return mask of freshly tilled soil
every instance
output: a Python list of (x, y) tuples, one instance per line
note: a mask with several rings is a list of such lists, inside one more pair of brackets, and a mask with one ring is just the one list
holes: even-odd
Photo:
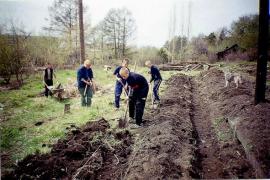
[[(223, 72), (216, 69), (211, 69), (202, 73), (197, 77), (191, 77), (181, 74), (172, 77), (166, 82), (167, 86), (166, 92), (162, 97), (161, 106), (157, 109), (150, 109), (147, 104), (144, 120), (144, 127), (137, 129), (110, 129), (109, 123), (104, 119), (88, 123), (82, 128), (72, 127), (66, 139), (60, 140), (53, 146), (51, 153), (31, 155), (21, 161), (12, 173), (4, 175), (2, 179), (70, 179), (74, 178), (81, 179), (181, 179), (204, 178), (251, 178), (260, 177), (256, 168), (250, 164), (250, 158), (246, 156), (250, 150), (256, 152), (255, 157), (263, 172), (268, 168), (269, 158), (269, 129), (266, 120), (269, 116), (269, 103), (253, 106), (252, 99), (254, 83), (244, 79), (244, 83), (237, 89), (233, 87), (224, 87)], [(242, 138), (240, 143), (235, 132), (244, 132), (247, 142), (252, 144), (248, 150)], [(232, 129), (229, 123), (238, 118), (237, 129)]]

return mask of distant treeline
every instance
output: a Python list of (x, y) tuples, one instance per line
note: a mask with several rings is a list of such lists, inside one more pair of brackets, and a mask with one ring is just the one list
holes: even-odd
[[(204, 60), (217, 61), (217, 53), (233, 46), (233, 45), (237, 45), (238, 48), (237, 51), (233, 51), (224, 57), (225, 60), (255, 60), (257, 57), (258, 30), (259, 24), (259, 15), (249, 15), (247, 16), (242, 16), (236, 21), (232, 23), (230, 28), (223, 27), (214, 32), (207, 35), (202, 34), (196, 37), (193, 37), (189, 42), (187, 37), (176, 36), (170, 40), (166, 41), (166, 42), (163, 48), (167, 50), (170, 60), (176, 59), (177, 60)], [(269, 38), (269, 44), (270, 42), (270, 36)]]
[[(255, 60), (257, 56), (258, 19), (258, 15), (241, 16), (238, 20), (232, 23), (230, 28), (222, 28), (207, 35), (202, 34), (189, 40), (185, 37), (177, 36), (165, 42), (163, 48), (149, 47), (137, 47), (131, 44), (136, 32), (136, 22), (129, 10), (125, 8), (119, 9), (114, 8), (109, 10), (106, 16), (98, 25), (91, 27), (89, 22), (86, 18), (85, 23), (86, 56), (94, 65), (109, 64), (117, 64), (125, 57), (131, 58), (131, 64), (143, 65), (146, 60), (150, 60), (156, 64), (181, 61), (217, 61), (217, 53), (233, 45), (237, 44), (238, 49), (221, 58), (228, 60)], [(46, 33), (42, 36), (32, 36), (30, 32), (26, 32), (23, 26), (19, 26), (11, 21), (7, 24), (0, 24), (0, 77), (8, 84), (12, 76), (16, 77), (17, 81), (23, 83), (23, 75), (31, 73), (35, 67), (39, 67), (48, 62), (60, 67), (69, 66), (74, 66), (80, 64), (79, 38), (77, 4), (77, 0), (55, 0), (49, 9), (50, 15), (47, 19), (49, 24), (44, 28)]]

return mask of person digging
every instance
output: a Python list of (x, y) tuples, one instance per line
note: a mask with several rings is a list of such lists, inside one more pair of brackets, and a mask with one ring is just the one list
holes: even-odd
[(151, 77), (149, 83), (150, 84), (151, 84), (153, 80), (154, 81), (153, 90), (152, 88), (153, 94), (153, 102), (152, 102), (154, 106), (155, 107), (159, 105), (160, 104), (159, 89), (160, 85), (162, 81), (162, 78), (159, 70), (156, 66), (151, 63), (151, 61), (146, 61), (145, 64), (150, 70), (149, 75), (150, 73)]
[[(81, 106), (86, 107), (84, 106), (90, 107), (92, 102), (91, 99), (93, 95), (93, 91), (92, 88), (93, 82), (92, 80), (93, 76), (93, 72), (91, 77), (90, 71), (91, 65), (90, 60), (85, 60), (83, 65), (78, 69), (77, 73), (77, 77), (78, 89), (81, 96)], [(89, 75), (90, 73), (90, 77)]]
[[(129, 115), (130, 121), (134, 121), (134, 118), (136, 124), (132, 124), (129, 128), (137, 128), (142, 127), (142, 119), (144, 111), (147, 96), (149, 89), (148, 83), (146, 79), (141, 75), (136, 73), (130, 72), (129, 71), (126, 67), (122, 67), (119, 72), (120, 76), (124, 79), (125, 79), (129, 88)], [(127, 87), (125, 87), (126, 89), (127, 91)]]
[[(115, 89), (114, 93), (115, 95), (115, 101), (114, 103), (116, 110), (119, 110), (120, 106), (120, 97), (122, 93), (122, 89), (123, 89), (126, 83), (126, 80), (121, 77), (119, 73), (119, 72), (122, 67), (126, 67), (128, 70), (128, 67), (129, 59), (126, 58), (122, 60), (122, 62), (121, 66), (118, 66), (115, 70), (113, 74), (113, 76), (114, 74), (116, 78)], [(124, 92), (127, 93), (127, 91)]]

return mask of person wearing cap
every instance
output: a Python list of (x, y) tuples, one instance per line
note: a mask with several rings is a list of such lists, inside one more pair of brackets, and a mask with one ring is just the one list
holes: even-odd
[(126, 80), (121, 77), (119, 73), (120, 69), (123, 67), (129, 68), (128, 67), (129, 59), (126, 58), (122, 60), (122, 62), (121, 66), (118, 66), (115, 70), (113, 74), (114, 76), (115, 74), (116, 80), (115, 89), (114, 94), (115, 92), (115, 100), (114, 104), (117, 111), (120, 107), (120, 97), (122, 93), (123, 86), (126, 84)]
[(53, 86), (53, 77), (56, 78), (56, 76), (52, 67), (51, 63), (48, 62), (46, 65), (46, 67), (44, 71), (44, 76), (45, 92), (45, 96), (48, 97), (48, 95), (52, 96), (52, 94), (50, 90), (49, 91), (49, 86)]
[(154, 99), (153, 103), (158, 104), (160, 103), (159, 90), (160, 85), (162, 81), (162, 78), (159, 70), (158, 67), (152, 64), (151, 65), (151, 61), (146, 61), (145, 64), (150, 70), (149, 74), (151, 74), (151, 77), (149, 83), (153, 83), (151, 82), (154, 81), (154, 85), (152, 90), (153, 92)]
[(129, 117), (136, 120), (136, 125), (132, 126), (135, 128), (141, 127), (142, 125), (142, 119), (144, 111), (145, 105), (146, 100), (149, 89), (148, 83), (146, 79), (142, 75), (135, 73), (129, 71), (126, 67), (122, 67), (119, 72), (120, 76), (124, 79), (126, 80), (127, 84), (129, 87)]
[[(93, 95), (92, 86), (93, 82), (92, 81), (93, 77), (93, 73), (91, 68), (91, 64), (90, 60), (85, 60), (83, 65), (78, 69), (77, 73), (77, 77), (78, 89), (80, 93), (81, 97), (81, 104), (82, 106), (86, 106), (90, 107), (91, 105), (91, 99)], [(92, 75), (91, 73), (92, 71)]]

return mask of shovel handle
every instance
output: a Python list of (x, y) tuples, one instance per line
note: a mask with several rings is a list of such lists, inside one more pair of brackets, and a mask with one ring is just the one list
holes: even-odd
[(152, 86), (153, 86), (151, 82), (150, 84), (150, 91), (151, 105), (155, 104), (154, 103), (153, 98), (153, 91)]
[(118, 80), (118, 82), (120, 82), (124, 89), (126, 97), (128, 97), (128, 93), (126, 89), (124, 88), (125, 86), (122, 81), (123, 80)]
[(86, 93), (88, 85), (86, 84), (84, 91), (84, 95), (85, 97)]
[(44, 85), (48, 88), (48, 86), (45, 81), (43, 81)]
[[(127, 99), (126, 107), (124, 116), (124, 120), (127, 121), (127, 117), (126, 119), (127, 115), (127, 112), (129, 104), (129, 99)], [(129, 90), (130, 92), (130, 89)], [(128, 98), (128, 95), (127, 96)]]

